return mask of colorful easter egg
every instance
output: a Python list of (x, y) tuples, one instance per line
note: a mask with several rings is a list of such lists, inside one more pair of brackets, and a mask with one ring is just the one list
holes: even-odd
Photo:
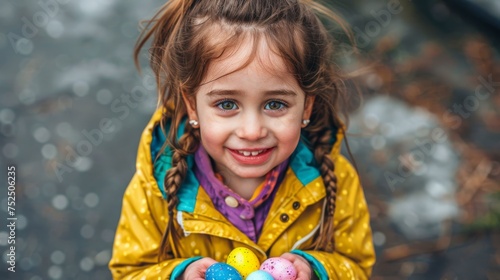
[(273, 276), (267, 272), (262, 270), (257, 270), (253, 272), (246, 277), (246, 280), (274, 280)]
[(227, 279), (236, 280), (242, 280), (241, 276), (236, 269), (225, 263), (215, 263), (208, 267), (205, 273), (205, 279), (208, 280), (229, 280)]
[(297, 271), (291, 262), (286, 259), (279, 257), (273, 257), (275, 258), (270, 258), (263, 262), (261, 266), (260, 265), (260, 270), (266, 271), (266, 272), (270, 273), (275, 280), (295, 280), (297, 275)]
[(241, 275), (245, 279), (251, 273), (259, 269), (260, 263), (258, 258), (250, 249), (243, 247), (238, 247), (231, 251), (227, 258), (226, 263), (230, 265), (236, 269)]

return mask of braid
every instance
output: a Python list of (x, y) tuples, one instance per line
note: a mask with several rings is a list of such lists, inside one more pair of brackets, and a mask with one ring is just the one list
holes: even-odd
[(160, 245), (159, 260), (160, 261), (166, 258), (170, 257), (168, 236), (171, 234), (175, 237), (176, 232), (174, 228), (174, 211), (179, 201), (177, 194), (187, 173), (188, 167), (186, 158), (190, 154), (194, 153), (197, 147), (199, 136), (199, 130), (193, 129), (190, 125), (186, 125), (186, 131), (180, 138), (176, 147), (172, 147), (173, 151), (172, 160), (172, 167), (168, 170), (164, 180), (164, 186), (166, 194), (166, 198), (168, 207), (168, 223)]
[(334, 250), (334, 242), (333, 238), (334, 232), (333, 220), (336, 204), (337, 178), (335, 172), (334, 174), (335, 165), (330, 156), (331, 146), (329, 142), (331, 138), (331, 130), (327, 129), (317, 133), (322, 135), (316, 135), (311, 138), (314, 149), (314, 155), (316, 160), (320, 165), (320, 173), (323, 179), (326, 190), (326, 205), (323, 220), (320, 229), (319, 236), (313, 244), (315, 250), (320, 250), (330, 252)]

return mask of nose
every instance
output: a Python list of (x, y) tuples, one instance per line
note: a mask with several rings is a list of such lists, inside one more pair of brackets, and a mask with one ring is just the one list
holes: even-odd
[(267, 136), (268, 130), (264, 118), (258, 114), (253, 114), (249, 113), (244, 115), (238, 123), (238, 127), (235, 132), (238, 137), (250, 141), (255, 141), (263, 138)]

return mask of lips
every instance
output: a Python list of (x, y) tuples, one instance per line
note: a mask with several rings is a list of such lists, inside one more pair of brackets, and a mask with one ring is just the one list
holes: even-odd
[(274, 148), (246, 149), (238, 150), (240, 149), (229, 149), (231, 154), (236, 161), (242, 164), (253, 165), (258, 165), (267, 162), (271, 155)]

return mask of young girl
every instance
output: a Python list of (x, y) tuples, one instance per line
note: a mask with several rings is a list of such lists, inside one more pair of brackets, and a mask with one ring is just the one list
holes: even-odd
[(203, 279), (207, 267), (216, 262), (225, 262), (230, 251), (237, 247), (245, 247), (253, 251), (261, 262), (268, 258), (280, 256), (291, 261), (298, 272), (298, 279), (367, 279), (375, 260), (366, 202), (355, 170), (339, 152), (345, 129), (338, 115), (338, 102), (343, 93), (340, 71), (332, 61), (333, 47), (319, 16), (335, 19), (332, 13), (316, 2), (303, 0), (169, 0), (156, 15), (138, 43), (135, 59), (145, 43), (152, 37), (151, 64), (157, 79), (161, 107), (155, 114), (142, 135), (137, 158), (137, 170), (124, 195), (122, 214), (118, 226), (110, 268), (115, 279)]

